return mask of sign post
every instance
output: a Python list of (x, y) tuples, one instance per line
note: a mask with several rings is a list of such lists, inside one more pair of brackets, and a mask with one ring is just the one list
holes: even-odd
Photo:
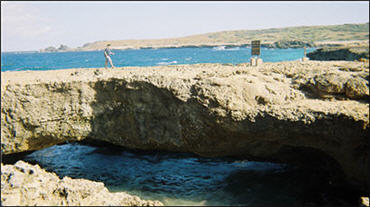
[[(260, 40), (254, 40), (253, 42), (252, 40), (251, 55), (252, 55), (251, 60), (251, 64), (252, 66), (256, 66), (260, 64), (262, 64), (262, 59), (258, 56), (260, 56)], [(256, 56), (258, 57), (253, 57)]]
[(260, 40), (254, 40), (256, 41), (252, 41), (252, 56), (254, 55), (259, 56), (260, 54)]

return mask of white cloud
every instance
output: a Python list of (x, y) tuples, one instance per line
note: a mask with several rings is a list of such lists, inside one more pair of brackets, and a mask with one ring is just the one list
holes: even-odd
[(3, 37), (8, 38), (25, 38), (23, 39), (34, 38), (46, 34), (52, 29), (50, 25), (50, 21), (45, 17), (40, 16), (38, 10), (30, 5), (25, 3), (15, 2), (5, 2), (1, 1), (1, 32)]

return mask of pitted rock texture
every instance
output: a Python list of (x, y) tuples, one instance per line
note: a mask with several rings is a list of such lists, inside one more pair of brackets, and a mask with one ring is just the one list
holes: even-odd
[(368, 42), (364, 42), (364, 44), (355, 46), (355, 45), (348, 46), (332, 47), (328, 47), (320, 48), (314, 51), (307, 54), (307, 58), (308, 57), (312, 60), (344, 60), (348, 61), (359, 60), (363, 58), (368, 59), (369, 59), (369, 44)]
[[(293, 61), (277, 63), (265, 63), (255, 68), (246, 63), (237, 65), (205, 64), (152, 67), (129, 67), (113, 69), (76, 69), (36, 72), (2, 72), (1, 149), (4, 154), (40, 149), (66, 141), (91, 140), (99, 140), (130, 148), (190, 152), (205, 156), (246, 156), (263, 159), (306, 163), (308, 153), (310, 157), (319, 157), (339, 167), (352, 182), (363, 183), (368, 179), (368, 151), (369, 141), (367, 137), (369, 125), (368, 81), (369, 65), (361, 62), (332, 61), (328, 62), (312, 61), (302, 62)], [(306, 164), (316, 165), (317, 159), (313, 159)]]
[(133, 196), (123, 192), (110, 193), (103, 183), (91, 181), (83, 179), (73, 179), (69, 177), (65, 177), (61, 179), (54, 173), (47, 172), (39, 167), (38, 165), (32, 165), (22, 161), (18, 161), (15, 165), (5, 165), (1, 164), (1, 206), (31, 206), (35, 205), (52, 206), (163, 206), (162, 202), (141, 200), (138, 196)]

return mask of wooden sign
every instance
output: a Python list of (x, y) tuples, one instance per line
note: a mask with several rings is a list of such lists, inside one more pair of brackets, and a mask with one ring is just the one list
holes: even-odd
[(252, 55), (260, 55), (260, 40), (254, 40), (256, 41), (252, 41), (252, 48), (251, 46), (252, 51)]

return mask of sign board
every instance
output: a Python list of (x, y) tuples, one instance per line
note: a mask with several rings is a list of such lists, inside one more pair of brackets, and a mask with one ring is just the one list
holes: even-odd
[(260, 40), (254, 40), (256, 41), (252, 41), (252, 48), (251, 46), (252, 51), (252, 55), (260, 55)]

